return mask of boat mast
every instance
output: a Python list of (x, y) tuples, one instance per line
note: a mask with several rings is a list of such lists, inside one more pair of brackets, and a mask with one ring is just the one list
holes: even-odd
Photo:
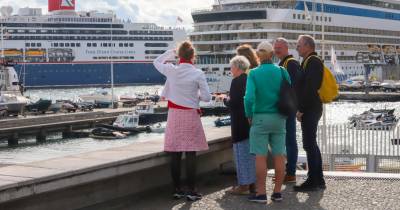
[(114, 71), (113, 54), (114, 49), (113, 36), (113, 27), (114, 17), (114, 13), (112, 13), (112, 17), (110, 26), (111, 30), (111, 44), (110, 57), (111, 79), (111, 106), (113, 110), (114, 108)]
[(325, 58), (325, 17), (324, 4), (324, 0), (322, 0), (321, 6), (321, 10), (322, 14), (321, 13), (322, 21), (322, 35), (321, 44), (322, 50), (321, 48), (322, 59), (324, 62)]
[[(322, 61), (325, 62), (325, 17), (324, 4), (324, 0), (322, 0), (321, 5), (321, 12), (322, 22), (321, 26), (322, 28), (321, 47), (321, 53)], [(323, 108), (323, 140), (324, 148), (326, 148), (327, 140), (327, 123), (326, 110), (326, 106), (324, 103)]]
[(313, 33), (313, 37), (317, 36), (316, 35), (316, 24), (315, 26), (316, 22), (315, 24), (316, 10), (316, 4), (315, 0), (313, 0), (312, 3), (312, 15), (311, 20)]
[(1, 34), (0, 32), (1, 36), (1, 59), (3, 63), (5, 58), (4, 45), (4, 32), (3, 23), (1, 23), (1, 28), (0, 26)]

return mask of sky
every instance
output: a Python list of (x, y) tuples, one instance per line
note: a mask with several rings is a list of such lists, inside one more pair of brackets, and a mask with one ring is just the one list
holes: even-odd
[[(94, 10), (105, 11), (114, 10), (119, 18), (125, 19), (129, 19), (135, 22), (150, 22), (165, 26), (175, 26), (178, 15), (183, 19), (183, 23), (178, 23), (178, 26), (183, 26), (188, 29), (192, 28), (193, 21), (191, 17), (191, 11), (194, 9), (203, 9), (211, 6), (214, 0), (76, 0), (77, 11), (87, 11)], [(13, 6), (15, 15), (19, 8), (24, 7), (43, 8), (43, 12), (47, 12), (47, 8), (48, 0), (0, 0), (0, 6)]]

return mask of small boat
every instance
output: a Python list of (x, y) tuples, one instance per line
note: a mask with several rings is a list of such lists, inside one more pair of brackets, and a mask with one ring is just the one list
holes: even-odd
[(127, 134), (126, 134), (122, 132), (117, 131), (105, 128), (95, 128), (91, 133), (89, 136), (89, 137), (97, 139), (108, 139), (110, 140), (115, 139), (123, 139), (127, 137)]
[(2, 119), (8, 116), (8, 109), (6, 105), (0, 105), (0, 119)]
[(30, 112), (40, 113), (45, 114), (49, 109), (52, 103), (52, 101), (51, 100), (39, 99), (37, 102), (29, 104), (26, 106), (26, 110)]
[(159, 112), (161, 113), (155, 112), (154, 105), (153, 103), (147, 101), (138, 104), (135, 109), (135, 111), (139, 116), (139, 124), (142, 125), (147, 125), (160, 122), (163, 122), (167, 120), (167, 113), (165, 112)]
[(121, 102), (123, 107), (133, 107), (137, 105), (139, 103), (143, 101), (139, 99), (135, 96), (137, 95), (133, 95), (126, 93), (128, 94), (121, 95), (120, 98), (120, 102)]
[(388, 80), (384, 81), (382, 84), (381, 82), (381, 87), (384, 92), (396, 92), (397, 90), (397, 88), (394, 81), (390, 80)]
[(111, 101), (107, 101), (95, 100), (94, 103), (94, 107), (99, 109), (103, 109), (110, 108), (112, 106), (112, 102)]
[(49, 111), (54, 112), (52, 113), (57, 113), (61, 111), (62, 107), (62, 103), (55, 103), (51, 104), (48, 110)]
[(20, 114), (23, 114), (25, 106), (28, 104), (29, 100), (21, 95), (21, 96), (10, 94), (4, 94), (0, 96), (0, 104), (6, 106), (8, 110), (8, 115), (17, 116)]
[(231, 117), (226, 117), (222, 118), (219, 118), (214, 122), (216, 127), (220, 127), (229, 126), (231, 125)]
[(381, 83), (377, 81), (373, 81), (372, 83), (371, 81), (370, 87), (373, 91), (377, 91), (381, 89)]
[(18, 76), (12, 64), (8, 63), (0, 63), (0, 104), (6, 106), (8, 111), (8, 115), (18, 116), (19, 114), (23, 114), (25, 107), (30, 100), (22, 95), (23, 88), (19, 81)]
[(389, 130), (393, 128), (397, 125), (398, 121), (398, 118), (394, 115), (395, 109), (385, 109), (379, 110), (371, 109), (371, 110), (363, 112), (362, 114), (358, 115), (353, 115), (353, 116), (349, 118), (349, 126), (352, 128), (363, 130)]
[(228, 97), (227, 96), (226, 94), (214, 94), (212, 97), (211, 101), (207, 103), (201, 102), (200, 105), (201, 110), (203, 114), (203, 116), (221, 116), (229, 114), (229, 108), (225, 106), (224, 99)]
[(162, 123), (158, 123), (152, 126), (150, 126), (150, 132), (153, 133), (164, 133), (166, 128), (165, 125), (161, 124)]
[[(83, 102), (98, 103), (109, 103), (110, 106), (112, 102), (112, 101), (117, 102), (119, 101), (119, 97), (116, 95), (115, 94), (113, 98), (112, 96), (107, 90), (103, 89), (98, 89), (100, 90), (97, 90), (93, 93), (84, 95), (80, 95), (79, 97)], [(115, 100), (112, 100), (113, 99)]]
[(148, 126), (139, 126), (139, 115), (135, 112), (130, 112), (128, 113), (119, 115), (115, 121), (112, 125), (102, 124), (97, 127), (99, 127), (104, 128), (115, 131), (126, 132), (130, 132), (130, 134), (133, 134), (141, 132), (145, 132), (149, 131), (149, 130)]

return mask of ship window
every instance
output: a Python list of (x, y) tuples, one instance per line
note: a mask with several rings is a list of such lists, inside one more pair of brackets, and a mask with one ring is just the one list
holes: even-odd
[(316, 16), (316, 20), (318, 21), (319, 20), (319, 16)]
[(37, 43), (37, 47), (41, 47), (43, 45), (41, 43)]
[(301, 19), (301, 14), (297, 14), (297, 19)]
[(36, 47), (36, 43), (31, 43), (31, 47)]
[(60, 43), (60, 47), (64, 47), (64, 43)]
[(58, 47), (60, 45), (58, 43), (54, 43), (54, 47)]
[(146, 49), (145, 54), (162, 54), (166, 51), (164, 50), (147, 50)]
[(168, 44), (166, 43), (145, 43), (145, 47), (168, 47)]
[[(65, 47), (70, 47), (70, 44), (69, 43), (65, 43)], [(39, 46), (38, 45), (38, 47), (39, 47)]]
[(75, 43), (71, 43), (71, 47), (75, 47), (76, 46)]
[(77, 43), (76, 46), (79, 47), (82, 45), (79, 43)]
[(93, 48), (94, 47), (97, 47), (97, 43), (92, 43)]
[(130, 42), (129, 47), (134, 47), (134, 45), (135, 44), (131, 43)]
[(25, 43), (25, 47), (30, 47), (30, 43)]
[(330, 18), (329, 16), (329, 22), (333, 21), (332, 20), (331, 16)]
[(123, 43), (119, 43), (119, 47), (123, 47)]
[(303, 21), (305, 19), (305, 15), (303, 13), (302, 17)]
[(293, 14), (293, 19), (296, 19), (296, 14)]
[(87, 43), (87, 47), (91, 47), (91, 43)]
[(124, 47), (128, 47), (128, 43), (124, 43)]

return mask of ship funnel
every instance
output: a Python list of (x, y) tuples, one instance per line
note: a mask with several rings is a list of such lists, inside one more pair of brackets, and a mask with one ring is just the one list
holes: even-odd
[(48, 3), (48, 10), (49, 12), (58, 11), (74, 11), (75, 9), (75, 0), (49, 0)]

